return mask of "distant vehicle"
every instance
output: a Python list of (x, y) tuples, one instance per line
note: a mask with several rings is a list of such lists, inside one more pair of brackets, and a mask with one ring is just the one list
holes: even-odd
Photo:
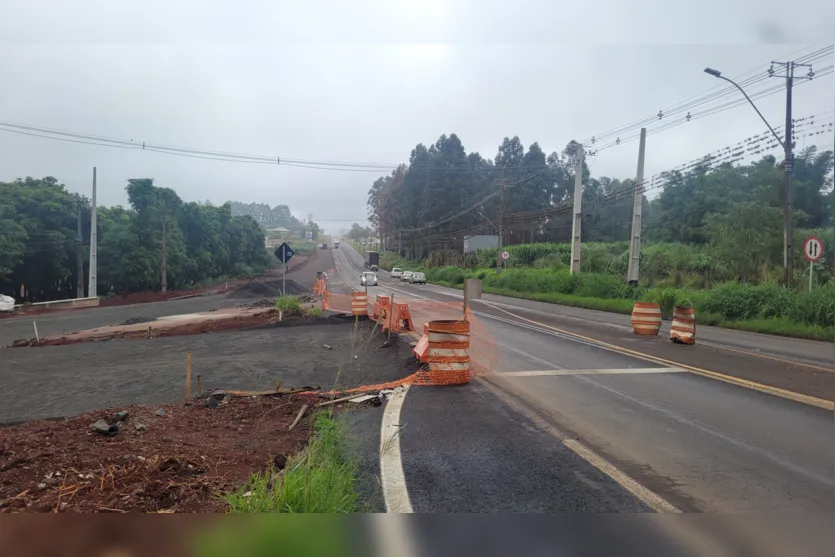
[(366, 264), (366, 268), (370, 268), (373, 264), (379, 267), (379, 253), (376, 251), (368, 251), (367, 254)]
[(370, 268), (370, 270), (375, 272), (379, 271), (379, 269), (378, 265), (371, 265)]
[(339, 244), (340, 244), (339, 240), (337, 240), (333, 242), (334, 249), (339, 249)]
[(400, 280), (403, 282), (407, 282), (411, 279), (410, 278), (414, 273), (411, 271), (404, 271), (402, 275)]
[(426, 278), (424, 273), (420, 272), (414, 272), (409, 279), (409, 284), (426, 284)]
[(325, 242), (323, 242), (321, 246), (321, 250), (322, 248), (323, 250), (327, 249), (327, 243)]
[(390, 278), (398, 280), (402, 277), (403, 271), (401, 268), (395, 267), (391, 270), (390, 274)]
[(363, 272), (361, 275), (361, 286), (377, 286), (377, 277), (376, 273), (372, 272)]
[(0, 311), (10, 312), (14, 311), (15, 300), (11, 297), (3, 295), (0, 295)]

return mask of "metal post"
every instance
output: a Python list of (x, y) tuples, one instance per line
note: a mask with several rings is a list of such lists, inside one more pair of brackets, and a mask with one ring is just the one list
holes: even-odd
[(504, 222), (505, 208), (505, 198), (504, 194), (505, 188), (503, 179), (500, 180), (500, 212), (499, 216), (498, 239), (497, 241), (498, 245), (496, 259), (496, 272), (499, 273), (502, 266), (502, 260), (501, 256), (503, 248)]
[(809, 273), (809, 289), (810, 293), (812, 291), (813, 283), (813, 268), (814, 262), (810, 260)]
[(77, 289), (76, 298), (84, 298), (84, 272), (82, 248), (83, 248), (82, 225), (82, 210), (81, 197), (80, 194), (77, 198), (77, 262)]
[(646, 129), (642, 127), (640, 135), (639, 151), (637, 173), (633, 196), (633, 212), (631, 238), (627, 278), (629, 284), (637, 285), (640, 277), (640, 266), (639, 268), (641, 245), (642, 214), (644, 183), (644, 169), (646, 138)]
[(284, 259), (285, 259), (284, 264), (282, 279), (282, 296), (286, 296), (286, 275), (287, 269), (286, 254), (286, 250), (281, 250), (283, 251)]
[(786, 286), (791, 286), (793, 278), (793, 263), (794, 259), (793, 248), (793, 222), (792, 189), (793, 148), (792, 143), (792, 92), (794, 75), (794, 62), (787, 62), (786, 89), (786, 117), (784, 147), (785, 157), (785, 230), (784, 252), (785, 282)]
[(582, 192), (583, 188), (582, 181), (584, 158), (584, 152), (582, 146), (578, 146), (575, 158), (575, 179), (574, 202), (574, 213), (572, 227), (571, 262), (570, 273), (572, 274), (580, 272), (581, 266), (581, 246)]
[(90, 249), (89, 274), (89, 278), (88, 297), (97, 297), (97, 223), (96, 200), (96, 191), (97, 179), (96, 166), (93, 169), (93, 176), (91, 220)]

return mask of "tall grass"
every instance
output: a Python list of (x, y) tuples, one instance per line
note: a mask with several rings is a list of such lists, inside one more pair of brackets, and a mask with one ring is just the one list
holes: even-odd
[(275, 303), (275, 308), (281, 310), (286, 313), (296, 313), (300, 311), (300, 301), (297, 296), (287, 295), (281, 295), (276, 298)]
[(262, 473), (253, 474), (245, 486), (236, 492), (225, 497), (231, 512), (238, 513), (351, 513), (359, 510), (360, 496), (356, 488), (358, 469), (357, 463), (345, 457), (342, 435), (342, 425), (328, 412), (319, 412), (314, 419), (314, 433), (306, 449), (287, 460), (286, 468), (278, 473), (272, 468)]

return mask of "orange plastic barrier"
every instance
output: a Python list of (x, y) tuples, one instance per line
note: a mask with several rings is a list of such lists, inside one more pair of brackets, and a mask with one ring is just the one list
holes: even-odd
[(662, 318), (659, 304), (644, 302), (635, 302), (632, 313), (632, 327), (635, 334), (648, 336), (657, 335), (661, 326)]
[(470, 323), (466, 320), (441, 320), (429, 322), (428, 327), (428, 367), (418, 372), (415, 378), (414, 385), (457, 385), (469, 383), (470, 377)]
[(351, 297), (351, 308), (353, 316), (362, 317), (367, 317), (368, 313), (368, 303), (367, 292), (352, 292)]
[(390, 305), (390, 297), (382, 295), (377, 295), (375, 299), (375, 303), (373, 308), (372, 315), (374, 318), (379, 320), (383, 313)]
[(673, 319), (670, 332), (670, 339), (674, 342), (691, 345), (695, 344), (696, 323), (695, 318), (694, 308), (675, 307)]

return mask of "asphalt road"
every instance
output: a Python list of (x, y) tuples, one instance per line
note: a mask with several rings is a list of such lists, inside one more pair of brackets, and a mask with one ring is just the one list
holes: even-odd
[[(560, 449), (563, 439), (578, 440), (627, 476), (682, 511), (733, 513), (760, 512), (833, 512), (835, 428), (831, 411), (645, 360), (619, 350), (608, 350), (554, 329), (630, 347), (637, 354), (673, 353), (679, 361), (734, 377), (751, 376), (832, 400), (833, 374), (810, 366), (832, 365), (830, 345), (766, 336), (701, 327), (698, 335), (716, 346), (681, 347), (660, 339), (646, 344), (623, 328), (620, 316), (491, 296), (487, 301), (509, 304), (523, 310), (476, 302), (473, 307), (499, 347), (500, 363), (496, 372), (466, 387), (441, 389), (412, 388), (402, 408), (404, 428), (401, 438), (404, 474), (417, 511), (640, 510), (640, 505), (603, 476), (590, 474), (591, 465)], [(381, 287), (369, 288), (369, 295), (391, 291), (405, 298), (453, 302), (461, 293), (433, 286), (412, 286), (392, 282), (381, 272)], [(346, 244), (335, 257), (339, 274), (358, 279), (363, 259)], [(769, 353), (747, 353), (758, 347)], [(547, 471), (536, 463), (548, 462)]]

